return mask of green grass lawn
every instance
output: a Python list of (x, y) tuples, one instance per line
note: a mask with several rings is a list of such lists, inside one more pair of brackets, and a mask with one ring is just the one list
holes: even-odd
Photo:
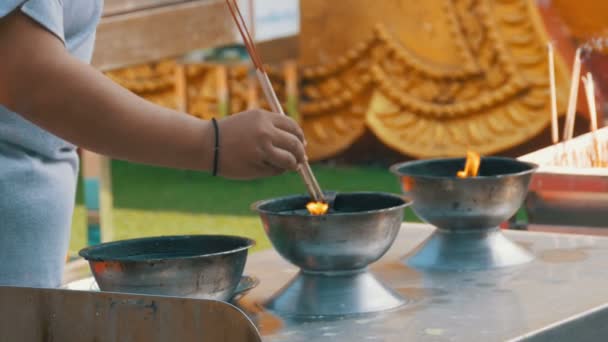
[[(258, 217), (250, 209), (251, 204), (258, 200), (304, 192), (305, 188), (297, 174), (293, 173), (262, 180), (243, 182), (226, 180), (195, 172), (170, 170), (114, 161), (112, 165), (112, 173), (114, 204), (113, 218), (114, 228), (114, 240), (138, 237), (179, 234), (226, 234), (247, 236), (255, 239), (258, 243), (256, 250), (268, 248), (269, 243), (264, 234)], [(320, 184), (325, 190), (350, 191), (380, 191), (396, 193), (401, 192), (396, 178), (385, 169), (377, 168), (347, 168), (318, 166), (313, 168)], [(74, 216), (71, 245), (71, 252), (76, 253), (86, 243), (85, 212), (80, 189), (77, 199), (77, 206)], [(409, 210), (406, 214), (406, 220), (417, 220)]]

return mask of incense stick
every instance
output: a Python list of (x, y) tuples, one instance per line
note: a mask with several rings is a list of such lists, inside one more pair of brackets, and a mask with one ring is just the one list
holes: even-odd
[(587, 99), (588, 107), (590, 112), (591, 122), (591, 129), (594, 133), (598, 129), (597, 118), (597, 114), (595, 98), (595, 90), (593, 78), (592, 74), (588, 71), (587, 75), (582, 77), (582, 81), (584, 85)]
[(253, 39), (252, 41), (255, 42), (256, 32), (256, 26), (254, 0), (249, 0), (248, 2), (249, 16), (250, 27), (251, 35)]
[(573, 137), (577, 103), (578, 95), (580, 74), (581, 68), (581, 53), (582, 49), (579, 47), (576, 51), (574, 63), (572, 73), (571, 86), (567, 114), (564, 131), (564, 140), (567, 141)]
[(556, 92), (554, 60), (554, 55), (552, 43), (548, 43), (549, 72), (550, 82), (551, 109), (551, 118), (552, 136), (552, 140), (553, 144), (557, 144), (559, 142), (558, 119), (556, 97)]
[[(277, 113), (285, 114), (267, 74), (264, 69), (262, 61), (257, 51), (255, 44), (247, 28), (247, 25), (242, 15), (236, 0), (226, 0), (227, 5), (244, 42), (245, 46), (256, 69), (256, 75), (263, 91), (272, 110)], [(319, 185), (307, 161), (301, 164), (298, 171), (304, 182), (311, 197), (318, 202), (324, 202), (324, 197)]]
[(587, 77), (583, 76), (582, 81), (584, 86), (590, 115), (591, 119), (591, 127), (593, 143), (593, 148), (595, 152), (596, 161), (594, 166), (599, 166), (601, 163), (601, 152), (597, 135), (598, 124), (597, 123), (597, 113), (595, 99), (595, 89), (592, 75), (589, 71), (586, 76)]

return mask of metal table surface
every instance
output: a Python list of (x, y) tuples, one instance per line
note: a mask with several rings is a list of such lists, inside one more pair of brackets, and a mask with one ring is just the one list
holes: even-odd
[[(387, 285), (395, 289), (408, 299), (409, 303), (396, 311), (372, 315), (329, 320), (295, 321), (280, 317), (262, 309), (260, 303), (269, 298), (296, 274), (297, 269), (286, 262), (273, 249), (251, 255), (245, 272), (260, 278), (261, 284), (241, 300), (240, 306), (252, 317), (265, 341), (490, 341), (520, 339), (556, 341), (574, 332), (564, 332), (571, 326), (582, 331), (574, 333), (578, 340), (598, 340), (598, 333), (608, 339), (608, 330), (595, 320), (581, 320), (585, 313), (608, 302), (608, 238), (603, 237), (531, 232), (507, 231), (507, 236), (531, 251), (537, 259), (526, 265), (503, 269), (486, 271), (449, 273), (443, 272), (423, 272), (407, 267), (401, 260), (434, 230), (428, 225), (406, 224), (388, 253), (371, 267), (372, 272)], [(557, 332), (547, 338), (547, 333), (531, 333), (542, 329)], [(576, 324), (555, 324), (571, 318)], [(606, 316), (606, 310), (593, 310), (589, 315), (598, 312)], [(580, 322), (591, 322), (591, 327)]]

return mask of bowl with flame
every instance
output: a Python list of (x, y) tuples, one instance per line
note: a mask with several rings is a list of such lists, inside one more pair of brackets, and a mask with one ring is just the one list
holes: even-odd
[(328, 203), (313, 203), (307, 195), (297, 195), (260, 201), (253, 204), (252, 209), (259, 214), (265, 231), (273, 246), (282, 257), (306, 272), (325, 272), (359, 270), (382, 257), (395, 240), (403, 220), (404, 210), (410, 203), (398, 195), (373, 192), (356, 192), (352, 193), (339, 193)]
[(392, 166), (391, 171), (398, 176), (405, 196), (413, 201), (412, 209), (421, 219), (435, 226), (437, 230), (409, 256), (408, 263), (415, 267), (452, 270), (483, 269), (521, 264), (532, 260), (532, 256), (525, 250), (508, 239), (500, 230), (499, 225), (513, 216), (522, 205), (526, 197), (531, 178), (538, 165), (508, 158), (496, 157), (488, 157), (480, 158), (476, 153), (468, 153), (466, 158), (453, 158), (422, 160), (403, 163)]
[(285, 316), (307, 317), (356, 315), (395, 309), (406, 304), (406, 300), (393, 290), (386, 286), (369, 271), (367, 266), (381, 258), (395, 241), (403, 220), (404, 210), (410, 203), (398, 195), (373, 192), (352, 192), (325, 196), (329, 201), (322, 203), (311, 202), (308, 196), (300, 195), (264, 200), (253, 204), (253, 210), (259, 214), (265, 231), (276, 251), (285, 259), (300, 269), (295, 277), (264, 304), (270, 310)]

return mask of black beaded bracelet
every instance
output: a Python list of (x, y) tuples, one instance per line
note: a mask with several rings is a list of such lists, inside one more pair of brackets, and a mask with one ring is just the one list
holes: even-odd
[(214, 153), (213, 170), (213, 176), (217, 176), (219, 160), (219, 127), (216, 119), (212, 118), (211, 122), (212, 121), (215, 133)]

